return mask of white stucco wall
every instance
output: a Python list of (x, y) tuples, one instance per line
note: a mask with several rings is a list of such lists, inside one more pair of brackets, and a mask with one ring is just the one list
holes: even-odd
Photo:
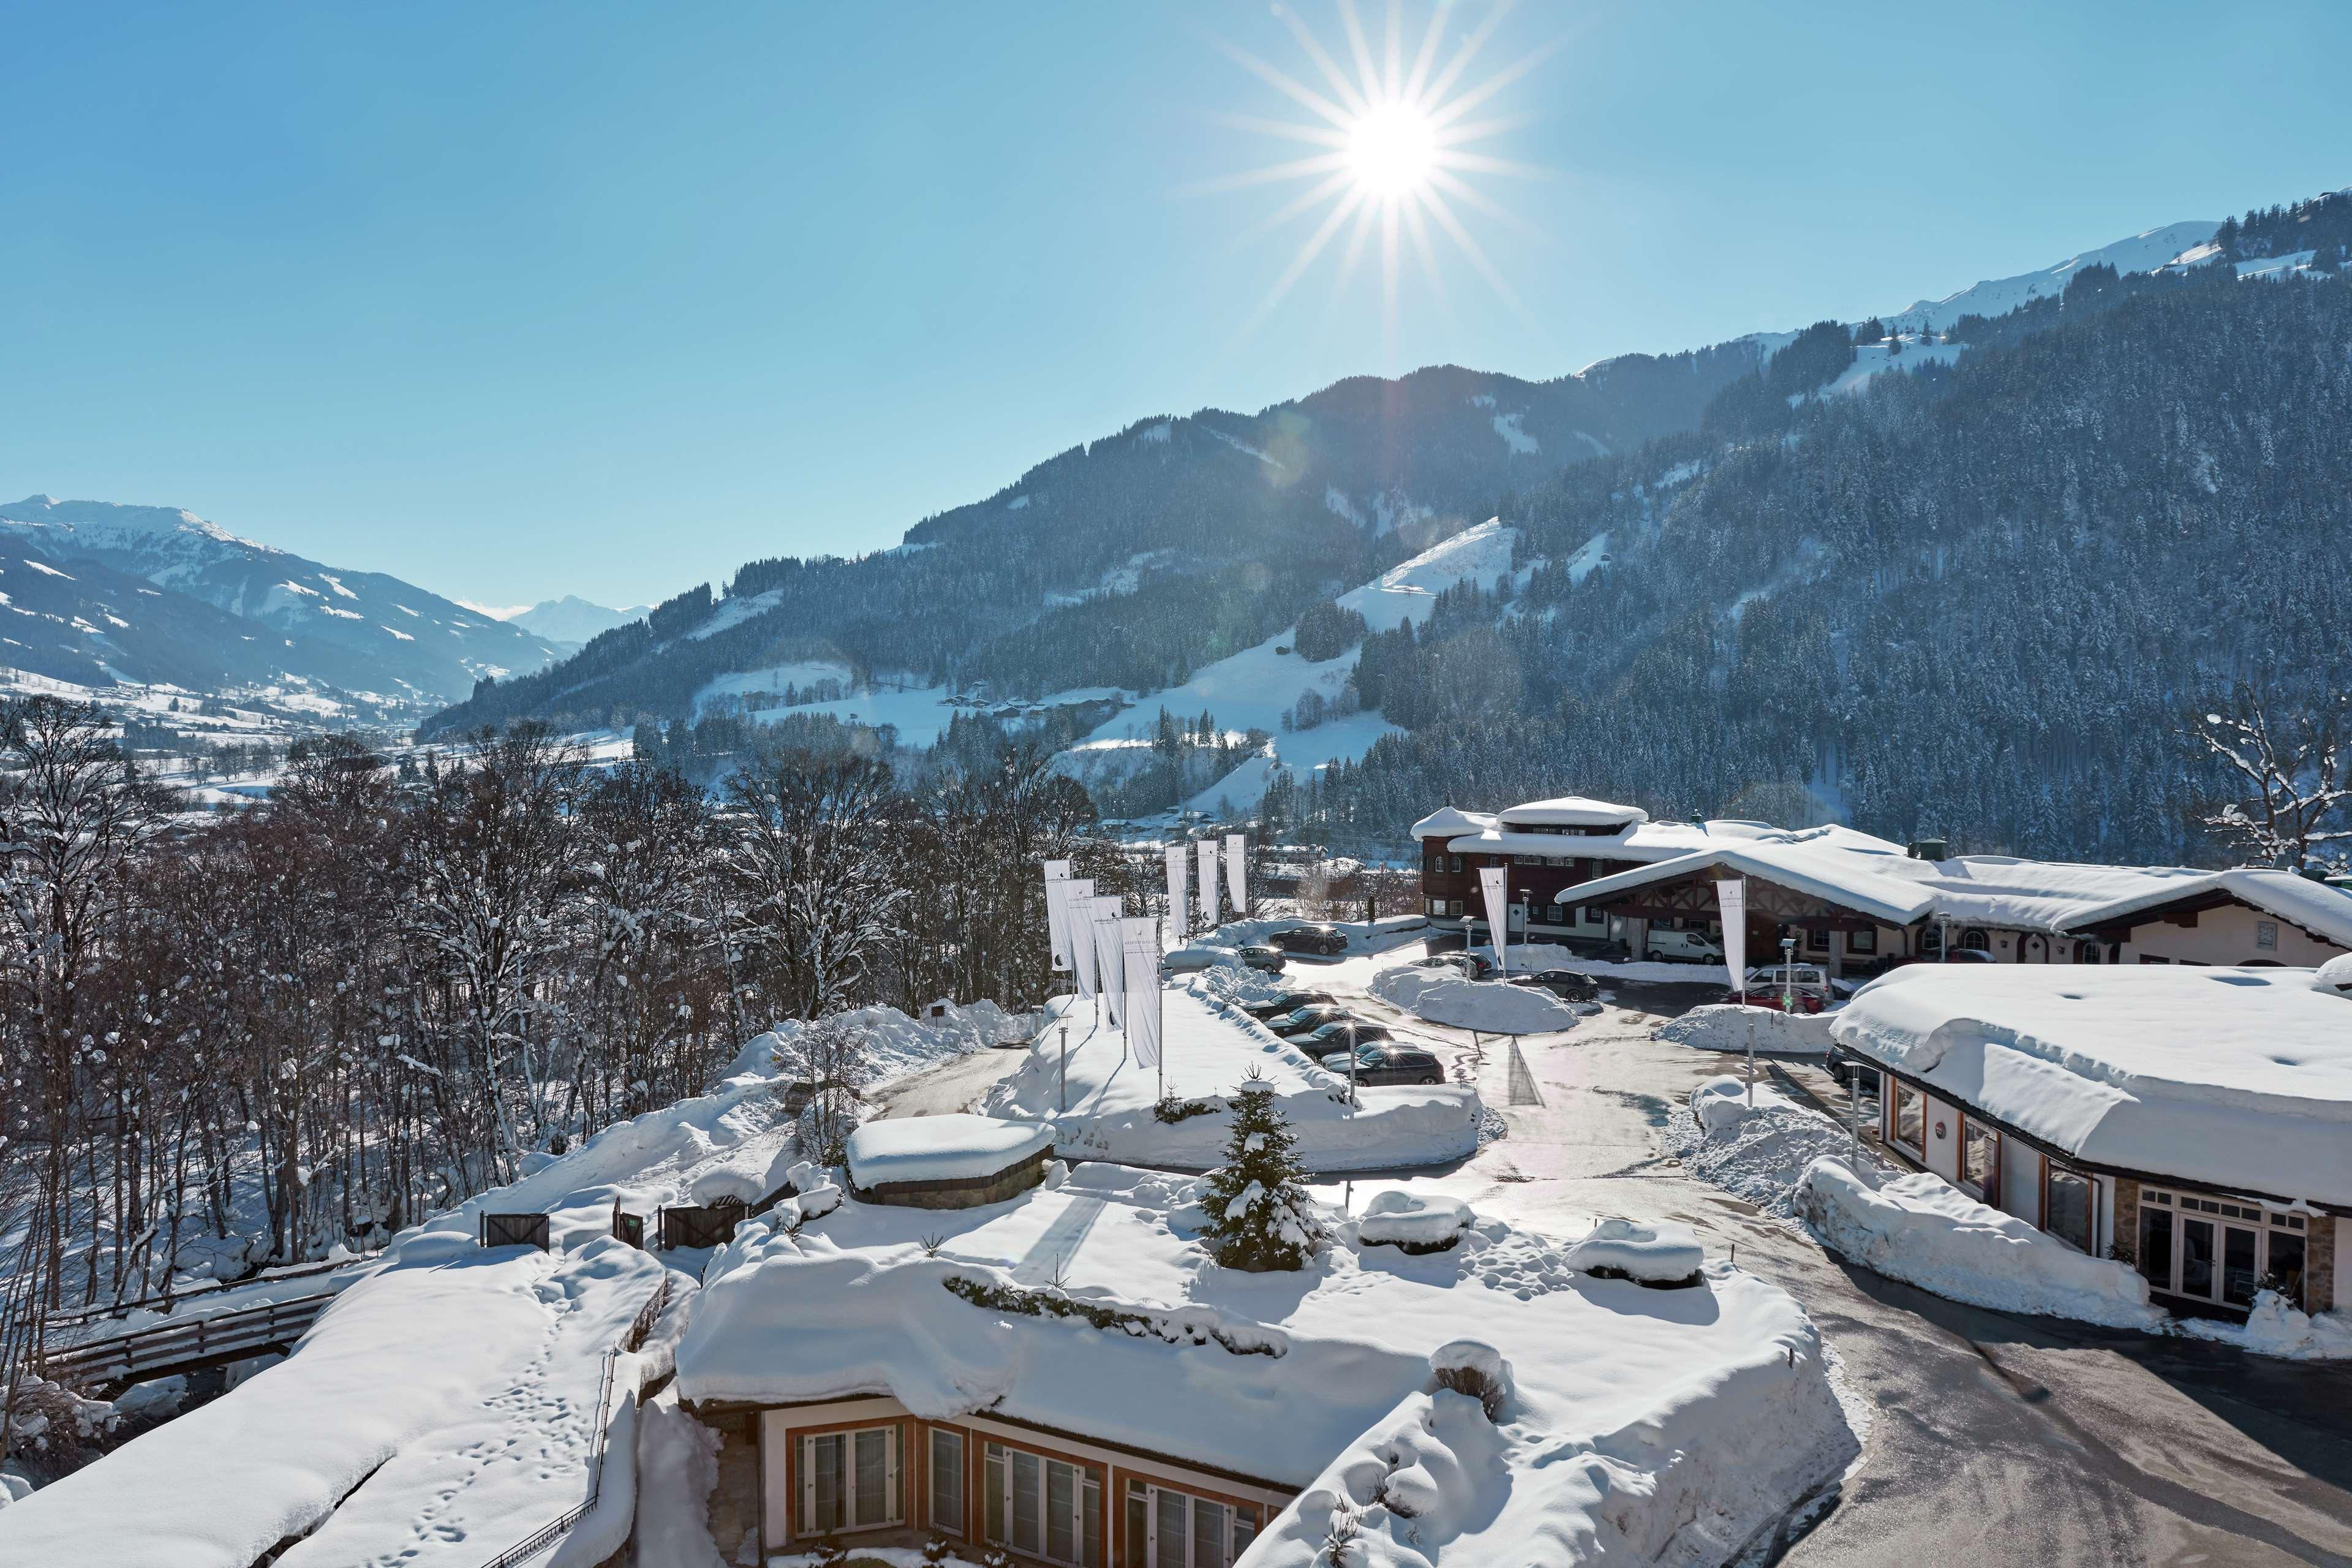
[(2000, 1209), (2038, 1226), (2041, 1222), (2041, 1159), (2036, 1151), (2014, 1140), (2003, 1138), (2001, 1154)]
[[(2161, 921), (2137, 926), (2123, 947), (2123, 963), (2137, 963), (2143, 955), (2217, 965), (2240, 964), (2257, 960), (2300, 967), (2315, 967), (2346, 950), (2319, 942), (2290, 923), (2239, 904), (2200, 912), (2194, 927), (2177, 926)], [(2257, 945), (2264, 924), (2274, 928), (2275, 947), (2266, 948)]]

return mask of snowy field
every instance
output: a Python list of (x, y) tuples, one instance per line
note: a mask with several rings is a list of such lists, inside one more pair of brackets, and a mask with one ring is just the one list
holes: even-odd
[[(1444, 1163), (1475, 1152), (1483, 1108), (1475, 1090), (1448, 1086), (1365, 1088), (1351, 1110), (1345, 1082), (1220, 998), (1216, 981), (1196, 975), (1167, 985), (1163, 1000), (1164, 1091), (1185, 1108), (1181, 1120), (1161, 1121), (1156, 1114), (1163, 1075), (1137, 1063), (1123, 1030), (1094, 1018), (1092, 1005), (1064, 996), (1050, 1005), (1054, 1016), (1018, 1070), (991, 1089), (981, 1108), (993, 1117), (1055, 1121), (1057, 1151), (1066, 1157), (1204, 1170), (1222, 1163), (1229, 1132), (1228, 1100), (1253, 1074), (1270, 1080), (1298, 1140), (1297, 1155), (1309, 1171), (1322, 1173)], [(1062, 1024), (1069, 1026), (1066, 1067), (1061, 1047)]]

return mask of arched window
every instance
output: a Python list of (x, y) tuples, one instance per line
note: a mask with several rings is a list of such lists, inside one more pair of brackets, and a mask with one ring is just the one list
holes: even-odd
[(2082, 963), (2095, 964), (2102, 962), (2101, 945), (2097, 941), (2084, 940), (2078, 944), (2077, 961)]
[(1961, 945), (1972, 949), (1990, 951), (1990, 944), (1987, 931), (1982, 928), (1970, 928), (1964, 930)]

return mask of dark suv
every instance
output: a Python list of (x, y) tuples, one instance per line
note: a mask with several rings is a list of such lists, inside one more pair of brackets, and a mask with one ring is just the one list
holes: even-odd
[(1287, 952), (1331, 956), (1342, 954), (1347, 951), (1347, 937), (1335, 927), (1328, 924), (1315, 924), (1297, 927), (1271, 933), (1264, 940)]
[(1528, 973), (1516, 973), (1509, 976), (1509, 983), (1515, 985), (1544, 989), (1561, 999), (1572, 1002), (1590, 1002), (1598, 1000), (1599, 990), (1597, 983), (1592, 977), (1575, 971), (1551, 969)]
[(1287, 1037), (1301, 1035), (1336, 1022), (1345, 1022), (1353, 1016), (1344, 1007), (1327, 1003), (1307, 1005), (1286, 1014), (1264, 1020), (1266, 1027), (1278, 1036)]
[[(1412, 1084), (1443, 1085), (1446, 1080), (1444, 1069), (1433, 1054), (1417, 1047), (1390, 1043), (1360, 1044), (1355, 1053), (1354, 1080), (1360, 1086)], [(1349, 1073), (1349, 1052), (1343, 1049), (1321, 1056), (1318, 1060), (1325, 1070), (1345, 1077)]]
[(1261, 1021), (1276, 1018), (1302, 1007), (1334, 1002), (1331, 993), (1320, 991), (1295, 991), (1284, 992), (1265, 1002), (1247, 1005), (1242, 1010)]
[(1361, 1044), (1389, 1040), (1393, 1037), (1386, 1027), (1377, 1024), (1343, 1019), (1322, 1025), (1302, 1036), (1291, 1036), (1292, 1041), (1308, 1055), (1318, 1058), (1337, 1050), (1343, 1057), (1349, 1043)]

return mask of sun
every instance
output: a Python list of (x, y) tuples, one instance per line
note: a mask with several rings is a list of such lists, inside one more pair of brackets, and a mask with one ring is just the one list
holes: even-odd
[(1377, 246), (1386, 326), (1393, 342), (1406, 247), (1412, 248), (1430, 293), (1450, 312), (1439, 247), (1447, 245), (1524, 320), (1530, 316), (1494, 264), (1464, 215), (1526, 230), (1528, 226), (1475, 183), (1488, 177), (1541, 175), (1548, 171), (1500, 157), (1481, 146), (1527, 122), (1527, 118), (1494, 114), (1491, 102), (1554, 51), (1557, 44), (1517, 56), (1478, 80), (1470, 72), (1509, 10), (1508, 0), (1497, 0), (1447, 51), (1446, 21), (1461, 15), (1454, 4), (1433, 4), (1417, 42), (1408, 48), (1402, 0), (1390, 0), (1383, 37), (1369, 35), (1352, 0), (1335, 0), (1349, 65), (1345, 67), (1286, 3), (1274, 6), (1313, 69), (1295, 75), (1221, 40), (1216, 47), (1308, 115), (1303, 120), (1220, 114), (1213, 117), (1246, 130), (1305, 145), (1307, 153), (1188, 188), (1200, 195), (1301, 182), (1306, 185), (1244, 231), (1238, 243), (1312, 223), (1286, 268), (1240, 331), (1244, 336), (1265, 320), (1322, 256), (1339, 241), (1334, 302), (1344, 297), (1367, 253)]
[(1347, 159), (1357, 186), (1369, 196), (1391, 199), (1419, 193), (1427, 187), (1438, 163), (1439, 144), (1436, 129), (1427, 114), (1410, 102), (1393, 101), (1376, 104), (1356, 117), (1347, 131)]

